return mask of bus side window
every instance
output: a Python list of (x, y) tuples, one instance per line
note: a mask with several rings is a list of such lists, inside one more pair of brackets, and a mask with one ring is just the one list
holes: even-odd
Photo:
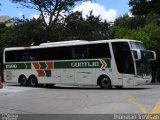
[(107, 43), (102, 43), (104, 44), (100, 43), (99, 44), (95, 44), (89, 45), (89, 57), (90, 59), (103, 58), (111, 58), (111, 52), (110, 54), (109, 44)]
[(130, 45), (126, 42), (116, 42), (114, 43), (113, 41), (112, 46), (114, 55), (117, 68), (119, 73), (132, 74), (134, 74), (134, 65), (131, 52), (129, 46)]
[(16, 52), (14, 51), (6, 51), (5, 54), (5, 58), (6, 62), (16, 62), (17, 61), (16, 56)]
[(72, 49), (72, 58), (75, 59), (87, 59), (88, 57), (88, 52), (87, 47), (81, 46), (76, 46), (76, 47)]

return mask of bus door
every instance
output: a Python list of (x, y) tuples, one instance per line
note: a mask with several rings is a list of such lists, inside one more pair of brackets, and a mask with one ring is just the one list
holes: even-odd
[(115, 57), (115, 61), (117, 68), (118, 72), (120, 76), (117, 76), (122, 79), (123, 79), (123, 86), (133, 86), (134, 84), (134, 73), (135, 75), (134, 64), (133, 59), (130, 48), (128, 42), (113, 42), (112, 44), (114, 56)]

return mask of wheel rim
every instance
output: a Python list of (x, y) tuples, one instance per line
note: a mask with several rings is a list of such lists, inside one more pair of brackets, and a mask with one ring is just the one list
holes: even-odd
[(105, 88), (109, 88), (110, 87), (110, 83), (108, 79), (109, 78), (103, 78), (101, 82), (102, 87)]
[(20, 81), (21, 86), (22, 85), (26, 85), (26, 78), (24, 77), (22, 77)]
[(35, 83), (35, 79), (33, 78), (31, 78), (31, 85), (33, 85), (34, 87)]
[(36, 86), (37, 85), (37, 81), (36, 77), (31, 76), (33, 77), (30, 78), (30, 86)]

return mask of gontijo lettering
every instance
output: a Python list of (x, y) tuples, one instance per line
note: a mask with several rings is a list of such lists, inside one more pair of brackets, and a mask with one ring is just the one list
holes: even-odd
[(71, 65), (71, 67), (75, 68), (80, 67), (99, 67), (99, 62), (72, 62)]

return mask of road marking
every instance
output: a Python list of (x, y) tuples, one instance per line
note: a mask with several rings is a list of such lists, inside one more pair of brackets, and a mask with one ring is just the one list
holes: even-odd
[(150, 114), (160, 114), (160, 100), (159, 100), (154, 107), (150, 112)]
[(144, 114), (160, 114), (160, 99), (156, 104), (149, 113), (146, 108), (141, 104), (135, 101), (136, 96), (132, 96), (128, 98), (128, 101), (132, 103), (138, 107)]
[(130, 96), (132, 97), (128, 98), (128, 101), (132, 103), (138, 107), (144, 114), (147, 114), (148, 113), (145, 107), (134, 100), (136, 97), (134, 96)]

